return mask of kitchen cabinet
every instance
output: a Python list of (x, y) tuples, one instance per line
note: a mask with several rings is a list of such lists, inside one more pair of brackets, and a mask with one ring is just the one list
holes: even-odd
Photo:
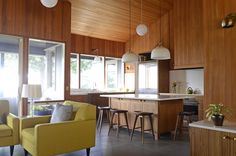
[(172, 28), (174, 32), (174, 60), (174, 64), (173, 65), (175, 69), (188, 68), (195, 68), (204, 67), (204, 63), (203, 40), (203, 0), (174, 0), (173, 3), (173, 28)]
[(219, 131), (206, 129), (201, 128), (191, 127), (190, 130), (190, 142), (191, 152), (191, 156), (235, 156), (236, 154), (236, 133), (232, 133)]

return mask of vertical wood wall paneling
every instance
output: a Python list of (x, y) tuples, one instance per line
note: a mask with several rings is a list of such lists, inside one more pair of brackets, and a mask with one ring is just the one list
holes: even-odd
[(61, 31), (61, 37), (65, 42), (65, 57), (64, 80), (64, 95), (65, 99), (69, 99), (70, 97), (70, 62), (71, 44), (71, 9), (71, 3), (68, 3), (64, 1), (63, 4), (63, 8), (61, 16), (62, 16), (62, 20), (59, 21), (63, 22), (61, 24), (62, 33)]
[[(49, 9), (45, 7), (41, 4), (39, 0), (0, 0), (0, 33), (3, 34), (20, 36), (24, 38), (24, 47), (23, 52), (24, 62), (23, 67), (28, 68), (28, 57), (25, 56), (28, 54), (28, 42), (26, 42), (28, 38), (32, 38), (62, 42), (66, 43), (65, 62), (65, 69), (70, 69), (68, 64), (70, 51), (71, 18), (71, 5), (69, 1), (65, 0), (60, 0), (57, 5), (53, 8)], [(22, 115), (27, 115), (27, 102), (28, 101), (24, 100), (22, 106), (21, 104)], [(28, 69), (24, 69), (23, 72), (23, 83), (27, 83), (27, 73)], [(66, 70), (65, 77), (65, 86), (69, 85), (69, 77), (67, 77), (68, 73), (71, 70)], [(65, 91), (65, 100), (68, 93)]]
[(222, 103), (230, 107), (233, 111), (232, 115), (228, 119), (236, 122), (236, 94), (235, 90), (236, 86), (236, 72), (234, 68), (236, 65), (236, 43), (235, 45), (236, 37), (236, 27), (225, 29), (221, 28), (220, 24), (222, 19), (230, 13), (236, 12), (236, 1), (232, 0), (208, 0), (203, 2), (204, 28), (204, 50), (206, 51), (206, 55), (205, 62), (206, 60), (205, 77), (205, 98), (204, 111), (210, 103)]
[(203, 16), (202, 12), (203, 8), (203, 0), (176, 0), (172, 2), (174, 2), (173, 13), (173, 17), (174, 45), (174, 68), (178, 69), (183, 68), (193, 68), (204, 67), (204, 63), (203, 34)]
[(125, 52), (125, 43), (122, 42), (112, 41), (101, 39), (85, 36), (75, 34), (71, 34), (71, 50), (72, 52), (76, 52), (82, 54), (88, 54), (97, 55), (97, 54), (92, 52), (92, 49), (98, 49), (98, 55), (102, 56), (106, 56), (111, 57), (121, 58), (122, 56)]

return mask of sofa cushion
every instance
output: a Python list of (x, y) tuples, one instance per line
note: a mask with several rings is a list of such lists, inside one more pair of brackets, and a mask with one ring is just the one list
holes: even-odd
[(27, 128), (22, 130), (22, 135), (21, 133), (22, 137), (23, 138), (27, 140), (28, 140), (28, 141), (33, 143), (34, 139), (34, 128)]
[(13, 135), (12, 134), (12, 129), (8, 126), (4, 124), (1, 124), (0, 127), (0, 137), (5, 137)]
[(52, 116), (50, 122), (52, 123), (56, 123), (64, 121), (67, 121), (71, 119), (72, 114), (73, 110), (73, 106), (68, 105), (56, 104), (56, 106), (52, 114)]
[(96, 107), (93, 105), (86, 103), (80, 102), (70, 101), (66, 101), (65, 100), (64, 105), (72, 105), (74, 110), (78, 110), (77, 111), (75, 115), (74, 120), (91, 120), (96, 119)]

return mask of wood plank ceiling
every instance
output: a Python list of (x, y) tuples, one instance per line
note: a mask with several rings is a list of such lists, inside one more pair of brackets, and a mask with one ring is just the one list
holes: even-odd
[[(129, 38), (129, 0), (70, 0), (72, 7), (72, 17), (71, 21), (72, 33), (77, 34), (116, 41), (126, 42)], [(157, 20), (160, 16), (160, 0), (143, 0), (143, 23), (147, 24), (147, 25), (152, 23)], [(132, 34), (135, 33), (135, 28), (140, 23), (141, 17), (140, 19), (141, 13), (141, 0), (131, 0), (131, 20)], [(162, 0), (161, 4), (162, 8), (162, 12), (169, 11), (172, 7), (172, 0)]]

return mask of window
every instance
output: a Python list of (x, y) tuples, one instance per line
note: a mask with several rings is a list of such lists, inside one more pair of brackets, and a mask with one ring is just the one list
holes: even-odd
[(71, 78), (70, 83), (71, 89), (79, 89), (79, 54), (71, 54), (70, 63), (70, 74)]
[(84, 92), (97, 91), (105, 91), (117, 90), (123, 88), (124, 80), (124, 65), (121, 60), (122, 59), (115, 58), (111, 58), (98, 56), (81, 54), (80, 55), (71, 53), (71, 58), (70, 66), (71, 74), (71, 78), (70, 83), (71, 87), (71, 94), (77, 94), (75, 93), (86, 91)]
[(126, 63), (125, 66), (125, 87), (127, 91), (134, 91), (135, 89), (135, 70), (136, 68), (134, 64), (132, 64)]
[(40, 40), (30, 39), (29, 42), (29, 59), (28, 64), (29, 62), (28, 68), (29, 66), (28, 75), (28, 83), (31, 84), (41, 84), (42, 87), (43, 97), (46, 100), (60, 100), (64, 99), (64, 44), (62, 43), (52, 42)]
[(102, 90), (104, 87), (104, 58), (100, 56), (100, 60), (94, 60), (95, 57), (94, 56), (84, 55), (80, 55), (80, 88), (83, 89), (97, 89)]
[(148, 93), (148, 92), (155, 93), (157, 92), (157, 83), (158, 77), (157, 79), (158, 74), (157, 70), (157, 63), (155, 62), (150, 62), (148, 63), (140, 63), (139, 66), (139, 78), (138, 76), (139, 82), (138, 86), (139, 88), (139, 92), (143, 92)]
[(120, 59), (110, 58), (106, 58), (105, 65), (106, 63), (106, 74), (105, 72), (106, 78), (106, 88), (109, 89), (114, 89), (121, 88), (123, 87), (124, 67)]
[(19, 85), (19, 65), (21, 52), (22, 39), (17, 37), (4, 35), (0, 35), (0, 86), (0, 98), (9, 100), (11, 111), (11, 113), (18, 114), (18, 97), (19, 97), (18, 93)]

